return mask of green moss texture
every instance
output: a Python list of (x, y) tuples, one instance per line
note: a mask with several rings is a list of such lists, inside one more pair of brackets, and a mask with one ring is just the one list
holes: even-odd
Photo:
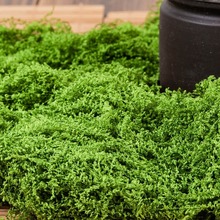
[(98, 220), (175, 220), (220, 219), (220, 106), (220, 80), (211, 77), (198, 84), (193, 92), (167, 90), (161, 93), (158, 83), (159, 68), (158, 45), (158, 17), (154, 17), (143, 26), (138, 27), (128, 24), (103, 26), (98, 29), (82, 35), (73, 33), (64, 25), (55, 25), (36, 23), (29, 24), (23, 29), (0, 27), (0, 171), (0, 202), (12, 205), (11, 217), (17, 214), (20, 219), (55, 220), (69, 219), (78, 220), (89, 219)]

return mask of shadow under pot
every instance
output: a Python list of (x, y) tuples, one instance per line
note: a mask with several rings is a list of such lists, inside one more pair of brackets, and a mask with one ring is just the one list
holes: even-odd
[(160, 84), (163, 89), (168, 88), (174, 90), (181, 88), (182, 90), (191, 91), (195, 88), (195, 84), (211, 75), (218, 77), (220, 76), (220, 0), (164, 0), (161, 6), (160, 17)]

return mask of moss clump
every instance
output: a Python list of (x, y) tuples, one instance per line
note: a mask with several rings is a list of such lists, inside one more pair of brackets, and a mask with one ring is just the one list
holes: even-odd
[(0, 129), (0, 199), (13, 207), (12, 214), (17, 214), (22, 219), (121, 219), (205, 219), (220, 218), (219, 201), (220, 186), (219, 182), (220, 150), (219, 120), (220, 100), (219, 96), (220, 80), (212, 77), (200, 83), (192, 93), (165, 90), (162, 94), (158, 85), (158, 16), (141, 27), (135, 27), (129, 24), (104, 26), (83, 35), (78, 35), (71, 32), (66, 27), (35, 23), (27, 26), (22, 30), (0, 27)]

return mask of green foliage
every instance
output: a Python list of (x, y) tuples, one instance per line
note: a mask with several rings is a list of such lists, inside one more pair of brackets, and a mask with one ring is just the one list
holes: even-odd
[(166, 91), (162, 94), (158, 85), (158, 17), (152, 17), (150, 21), (141, 27), (135, 27), (129, 24), (103, 26), (84, 35), (73, 34), (66, 26), (37, 23), (31, 24), (22, 29), (0, 27), (0, 143), (0, 200), (11, 205), (11, 218), (15, 215), (21, 219), (98, 219), (119, 220), (130, 219), (139, 220), (144, 219), (155, 220), (220, 219), (219, 177), (220, 137), (219, 133), (220, 101), (220, 80), (211, 77), (198, 84), (192, 93), (181, 91)]
[(12, 109), (18, 109), (20, 108), (26, 110), (31, 109), (37, 104), (45, 104), (48, 100), (52, 94), (55, 87), (55, 82), (58, 74), (56, 71), (45, 65), (41, 65), (32, 62), (28, 65), (22, 64), (18, 65), (16, 71), (11, 74), (5, 75), (1, 82), (0, 87), (0, 94), (1, 100), (4, 104)]

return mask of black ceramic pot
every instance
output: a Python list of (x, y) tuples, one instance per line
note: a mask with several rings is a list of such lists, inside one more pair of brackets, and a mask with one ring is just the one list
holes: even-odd
[(161, 7), (160, 20), (160, 83), (163, 88), (169, 88), (173, 90), (180, 88), (184, 90), (191, 91), (195, 88), (195, 84), (206, 78), (210, 75), (215, 75), (216, 77), (220, 77), (220, 0), (164, 0)]

